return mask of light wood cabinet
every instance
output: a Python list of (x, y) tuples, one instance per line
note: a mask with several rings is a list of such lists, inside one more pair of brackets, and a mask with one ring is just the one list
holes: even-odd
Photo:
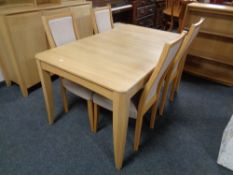
[(186, 28), (189, 28), (191, 24), (197, 21), (204, 16), (205, 20), (197, 37), (191, 47), (186, 63), (185, 67), (185, 71), (196, 75), (201, 76), (206, 78), (226, 85), (233, 86), (233, 7), (228, 6), (208, 4), (198, 3), (194, 3), (189, 5), (186, 11), (185, 24)]
[(58, 4), (46, 4), (34, 6), (20, 6), (14, 7), (7, 5), (7, 8), (0, 7), (0, 67), (7, 85), (9, 85), (13, 82), (17, 83), (20, 87), (21, 91), (24, 96), (28, 96), (28, 89), (34, 85), (40, 82), (37, 70), (36, 62), (34, 57), (36, 53), (49, 49), (45, 33), (43, 27), (41, 19), (41, 15), (49, 15), (69, 11), (73, 12), (77, 20), (81, 37), (85, 37), (89, 36), (93, 34), (93, 30), (91, 20), (91, 13), (92, 3), (81, 0), (77, 0), (75, 1), (69, 1)]

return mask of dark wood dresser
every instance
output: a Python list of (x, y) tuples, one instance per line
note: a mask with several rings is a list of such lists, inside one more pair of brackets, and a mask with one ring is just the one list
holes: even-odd
[(132, 0), (89, 0), (87, 1), (92, 1), (93, 7), (97, 7), (106, 6), (108, 4), (110, 4), (112, 8), (113, 19), (114, 21), (115, 22), (132, 23), (133, 15), (133, 9)]
[(134, 0), (133, 3), (134, 10), (133, 11), (133, 23), (137, 25), (148, 27), (154, 27), (155, 25), (155, 0)]
[(153, 26), (157, 29), (164, 29), (164, 23), (165, 25), (163, 11), (165, 7), (165, 1), (163, 0), (155, 0), (155, 19), (154, 23), (155, 21), (155, 26)]

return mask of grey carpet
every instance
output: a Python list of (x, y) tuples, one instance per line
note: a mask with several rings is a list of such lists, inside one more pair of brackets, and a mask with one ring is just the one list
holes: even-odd
[(175, 99), (174, 103), (167, 103), (164, 117), (157, 120), (155, 129), (151, 131), (148, 127), (148, 114), (143, 127), (142, 144), (138, 153), (133, 152), (132, 147), (135, 121), (130, 119), (128, 133), (123, 170), (119, 171), (115, 170), (114, 165), (112, 137), (112, 122), (111, 113), (105, 110), (101, 110), (101, 115), (100, 128), (97, 134), (92, 134), (89, 129), (86, 105), (85, 101), (69, 94), (70, 111), (66, 114), (63, 112), (59, 89), (59, 80), (54, 81), (54, 92), (56, 107), (56, 123), (50, 127), (47, 122), (47, 115), (45, 109), (41, 87), (31, 91), (29, 97), (23, 98), (20, 93), (19, 88), (15, 85), (8, 87), (0, 87), (0, 175), (60, 175), (93, 174), (107, 175), (112, 174), (135, 174), (143, 175), (147, 174), (166, 175), (227, 175), (233, 174), (232, 172), (216, 164), (219, 149), (222, 135), (224, 129), (233, 112), (233, 88), (228, 87), (197, 78), (185, 75), (182, 80), (181, 88)]

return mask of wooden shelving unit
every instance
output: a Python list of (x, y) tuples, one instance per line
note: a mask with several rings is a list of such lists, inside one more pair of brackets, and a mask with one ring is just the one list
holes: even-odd
[[(226, 58), (224, 59), (225, 58), (223, 57), (225, 56), (223, 56), (219, 54), (217, 57), (215, 55), (215, 58), (210, 56), (210, 54), (208, 53), (203, 52), (199, 51), (196, 51), (196, 52), (192, 50), (189, 52), (189, 56), (190, 55), (197, 57), (200, 57), (210, 61), (212, 61), (216, 63), (227, 64), (233, 66), (233, 62), (223, 61), (226, 60)], [(217, 58), (224, 58), (221, 59), (217, 59)]]
[(28, 4), (37, 5), (44, 4), (55, 3), (59, 3), (67, 1), (70, 1), (68, 0), (0, 0), (0, 5), (15, 5), (19, 4), (17, 5)]
[(197, 37), (194, 41), (190, 49), (189, 53), (185, 67), (185, 71), (190, 73), (196, 75), (230, 86), (233, 86), (233, 29), (233, 7), (218, 5), (198, 3), (193, 3), (187, 6), (185, 17), (185, 28), (188, 29), (192, 23), (196, 22), (202, 17), (206, 18)]
[(212, 31), (202, 30), (198, 33), (200, 33), (210, 35), (219, 37), (223, 37), (233, 39), (233, 35), (231, 34), (221, 33)]
[(230, 69), (231, 69), (231, 67), (224, 64), (219, 63), (217, 64), (214, 62), (208, 60), (204, 60), (201, 58), (190, 55), (189, 58), (186, 63), (184, 71), (190, 73), (190, 74), (199, 76), (205, 78), (209, 80), (213, 80), (217, 82), (228, 86), (232, 86), (233, 78), (233, 72), (231, 71), (224, 71)]

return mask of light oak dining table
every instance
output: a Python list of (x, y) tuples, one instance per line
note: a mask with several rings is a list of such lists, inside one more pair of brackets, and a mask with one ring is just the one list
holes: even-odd
[(72, 81), (89, 89), (111, 100), (113, 105), (113, 138), (115, 165), (116, 169), (121, 169), (123, 162), (129, 115), (129, 106), (132, 95), (133, 96), (144, 86), (150, 74), (157, 64), (164, 45), (167, 42), (177, 38), (179, 34), (131, 25), (129, 24), (118, 24), (115, 28), (109, 31), (82, 39), (65, 45), (36, 54), (36, 59), (43, 90), (44, 97), (47, 111), (49, 124), (53, 124), (54, 120), (54, 103), (51, 77), (51, 73)]

